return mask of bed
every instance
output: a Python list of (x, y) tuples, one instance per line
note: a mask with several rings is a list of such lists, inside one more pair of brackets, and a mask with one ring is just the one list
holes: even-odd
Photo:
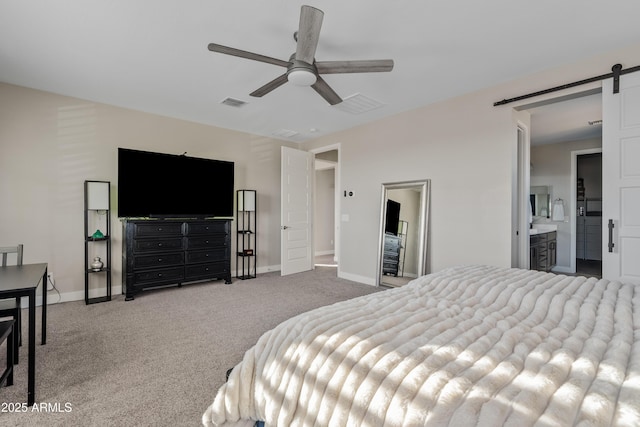
[(253, 426), (258, 419), (268, 426), (519, 426), (537, 425), (542, 426), (594, 425), (640, 426), (640, 285), (516, 269), (508, 269), (486, 266), (461, 266), (421, 277), (404, 286), (319, 308), (289, 319), (264, 334), (230, 373), (228, 380), (219, 390), (201, 420), (205, 426)]

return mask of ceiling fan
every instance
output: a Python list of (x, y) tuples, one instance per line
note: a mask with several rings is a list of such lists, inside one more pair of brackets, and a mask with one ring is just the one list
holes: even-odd
[(321, 74), (388, 72), (392, 70), (394, 65), (393, 60), (361, 60), (339, 61), (315, 61), (315, 54), (319, 38), (324, 13), (318, 9), (310, 6), (302, 5), (298, 31), (293, 34), (296, 41), (296, 50), (287, 61), (213, 43), (208, 44), (209, 51), (231, 55), (267, 63), (283, 67), (287, 69), (285, 73), (252, 92), (249, 96), (262, 97), (287, 82), (302, 86), (310, 86), (326, 100), (329, 104), (334, 105), (342, 102), (342, 98), (322, 79)]

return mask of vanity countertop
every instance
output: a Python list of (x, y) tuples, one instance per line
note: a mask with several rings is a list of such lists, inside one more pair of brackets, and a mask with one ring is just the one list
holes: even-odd
[(555, 224), (549, 224), (537, 223), (539, 224), (534, 223), (529, 231), (529, 234), (532, 235), (547, 233), (555, 231), (557, 231), (557, 225)]

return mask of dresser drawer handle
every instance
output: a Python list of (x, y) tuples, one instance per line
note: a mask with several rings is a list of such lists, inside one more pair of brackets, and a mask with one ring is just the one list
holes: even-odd
[(162, 273), (158, 273), (157, 277), (162, 277)]
[(158, 243), (158, 247), (161, 247), (163, 244), (162, 243)]
[(160, 258), (159, 257), (158, 262), (162, 262), (162, 258)]
[(160, 231), (164, 230), (160, 227), (156, 230)]

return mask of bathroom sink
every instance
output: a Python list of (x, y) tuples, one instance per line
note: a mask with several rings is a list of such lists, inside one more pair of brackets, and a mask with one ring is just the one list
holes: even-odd
[(557, 231), (557, 225), (555, 224), (534, 224), (534, 227), (529, 230), (529, 234), (532, 235)]

